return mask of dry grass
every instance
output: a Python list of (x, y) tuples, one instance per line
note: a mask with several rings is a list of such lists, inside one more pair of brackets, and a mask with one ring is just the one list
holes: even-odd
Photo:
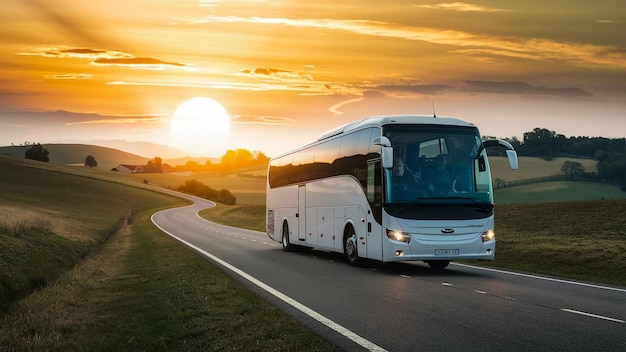
[(43, 209), (34, 210), (15, 206), (0, 205), (0, 232), (15, 235), (35, 231), (54, 233), (71, 240), (87, 240), (89, 237), (76, 230), (76, 226), (72, 226), (65, 216), (61, 213)]
[(18, 303), (0, 324), (0, 351), (255, 351), (332, 351), (336, 350), (304, 327), (246, 290), (222, 271), (160, 231), (149, 221), (150, 211), (137, 216), (131, 226), (125, 225), (99, 250), (47, 288), (36, 292)]
[(61, 277), (50, 286), (42, 290), (36, 291), (17, 303), (12, 310), (12, 314), (5, 316), (4, 321), (0, 321), (0, 346), (4, 346), (8, 351), (29, 351), (58, 350), (68, 346), (67, 336), (74, 334), (81, 336), (89, 333), (86, 324), (94, 319), (97, 315), (96, 309), (99, 304), (104, 304), (101, 290), (104, 283), (118, 275), (120, 270), (120, 263), (129, 248), (128, 226), (124, 225), (117, 233), (113, 235), (102, 250), (88, 257), (74, 268), (70, 273)]

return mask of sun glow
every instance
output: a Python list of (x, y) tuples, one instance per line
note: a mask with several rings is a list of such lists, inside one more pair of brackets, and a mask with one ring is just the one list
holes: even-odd
[(216, 153), (219, 148), (227, 139), (230, 129), (230, 118), (224, 107), (218, 102), (212, 99), (204, 97), (197, 97), (185, 101), (176, 109), (171, 121), (171, 131), (176, 143), (179, 148), (194, 152), (196, 154)]

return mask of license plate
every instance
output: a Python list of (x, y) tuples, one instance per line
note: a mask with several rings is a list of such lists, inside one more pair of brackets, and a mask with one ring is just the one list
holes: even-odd
[(455, 256), (459, 255), (459, 250), (457, 249), (436, 249), (435, 251), (435, 255), (438, 256)]

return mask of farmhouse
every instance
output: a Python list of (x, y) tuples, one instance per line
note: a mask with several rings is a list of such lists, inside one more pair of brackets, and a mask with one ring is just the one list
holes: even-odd
[(129, 173), (162, 173), (171, 172), (175, 169), (171, 165), (167, 164), (163, 164), (155, 166), (147, 165), (136, 165), (124, 164), (120, 164), (111, 171), (114, 171)]
[(119, 164), (118, 166), (113, 169), (113, 171), (115, 171), (127, 173), (143, 173), (144, 171), (144, 166), (142, 165)]

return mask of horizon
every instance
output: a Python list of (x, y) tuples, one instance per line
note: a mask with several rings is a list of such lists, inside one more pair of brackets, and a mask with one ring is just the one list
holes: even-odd
[[(78, 143), (97, 145), (98, 141), (148, 142), (180, 149), (191, 156), (220, 157), (226, 150), (242, 148), (272, 156), (307, 143), (329, 129), (370, 116), (408, 114), (452, 116), (474, 123), (484, 135), (520, 139), (535, 128), (544, 128), (569, 137), (580, 136), (612, 138), (625, 138), (626, 118), (626, 8), (618, 3), (574, 2), (557, 0), (537, 6), (534, 1), (485, 1), (451, 2), (434, 1), (340, 2), (201, 0), (194, 2), (164, 1), (149, 4), (132, 0), (99, 2), (6, 0), (4, 21), (0, 24), (1, 42), (0, 145), (30, 142), (45, 144)], [(180, 110), (184, 103), (195, 97), (207, 97), (219, 105), (196, 107), (195, 113)], [(143, 154), (151, 155), (148, 145)]]

